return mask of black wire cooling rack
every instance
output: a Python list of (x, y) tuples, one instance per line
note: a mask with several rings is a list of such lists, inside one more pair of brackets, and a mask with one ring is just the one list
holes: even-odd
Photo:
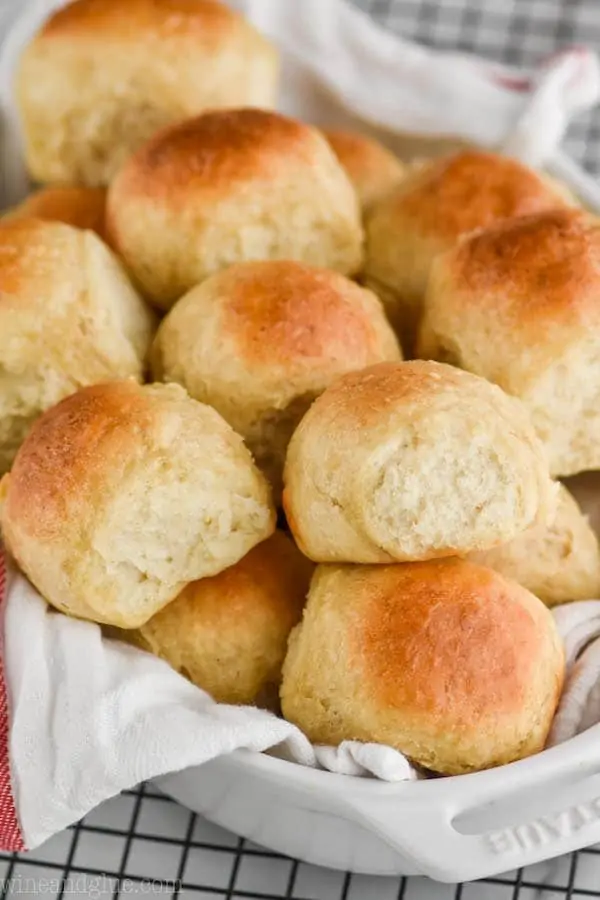
[[(580, 900), (600, 897), (600, 847), (592, 848), (550, 862), (475, 883), (451, 886), (439, 885), (422, 878), (370, 878), (318, 869), (268, 852), (213, 825), (159, 794), (151, 785), (143, 785), (104, 804), (72, 828), (55, 837), (30, 854), (0, 854), (0, 900), (15, 896), (100, 900), (144, 894), (181, 898), (253, 898), (257, 900), (528, 900)], [(472, 52), (507, 63), (528, 64), (566, 44), (582, 43), (600, 48), (600, 0), (352, 0), (387, 27), (426, 44)], [(600, 109), (575, 122), (566, 141), (569, 152), (593, 172), (600, 172)], [(0, 0), (0, 12), (17, 8), (27, 0)]]
[(96, 900), (158, 894), (180, 900), (188, 898), (246, 898), (254, 900), (435, 900), (577, 900), (600, 896), (600, 848), (590, 848), (575, 854), (499, 877), (463, 885), (441, 885), (422, 878), (377, 878), (336, 872), (302, 864), (270, 852), (214, 826), (157, 792), (151, 785), (144, 785), (108, 801), (72, 828), (52, 839), (34, 853), (0, 856), (0, 882), (3, 897), (33, 897), (41, 894), (58, 900), (62, 898)]

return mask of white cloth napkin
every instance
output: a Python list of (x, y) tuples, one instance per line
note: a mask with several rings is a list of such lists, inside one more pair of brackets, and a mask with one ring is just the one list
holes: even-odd
[[(273, 748), (300, 763), (352, 775), (370, 774), (391, 782), (418, 777), (402, 755), (388, 747), (350, 742), (338, 748), (313, 747), (296, 728), (263, 711), (218, 705), (154, 657), (103, 638), (98, 627), (53, 613), (24, 579), (13, 571), (6, 580), (0, 563), (1, 624), (0, 633), (0, 846), (5, 849), (34, 847), (118, 791), (146, 779), (201, 763), (239, 747), (262, 751)], [(566, 50), (531, 71), (516, 70), (453, 53), (436, 53), (384, 32), (362, 14), (340, 0), (230, 0), (281, 46), (284, 62), (280, 109), (316, 123), (360, 127), (380, 136), (403, 154), (434, 152), (450, 142), (466, 141), (504, 150), (566, 179), (586, 203), (600, 211), (600, 191), (595, 182), (561, 152), (558, 145), (571, 116), (597, 101), (600, 89), (598, 63), (586, 49)], [(13, 74), (20, 52), (50, 11), (64, 4), (64, 0), (36, 0), (18, 5), (19, 18), (0, 52), (0, 116), (3, 124), (0, 151), (0, 202), (7, 206), (21, 199), (29, 189), (12, 89)], [(575, 661), (566, 693), (552, 738), (557, 741), (597, 719), (600, 705), (590, 678), (578, 675)], [(598, 607), (580, 603), (582, 622), (561, 625), (579, 636), (588, 612), (595, 622)]]
[[(0, 752), (3, 745), (2, 728), (7, 731), (11, 797), (2, 796), (2, 758), (0, 762), (0, 846), (7, 846), (6, 813), (9, 798), (12, 802), (21, 846), (35, 847), (116, 793), (146, 780), (202, 763), (236, 749), (245, 748), (259, 752), (271, 749), (298, 764), (356, 776), (370, 775), (389, 782), (407, 781), (422, 777), (400, 752), (386, 746), (347, 741), (336, 747), (313, 746), (299, 729), (270, 713), (255, 708), (220, 705), (171, 669), (165, 662), (128, 645), (104, 638), (98, 625), (69, 618), (51, 610), (23, 576), (8, 565), (4, 600), (0, 599), (0, 611), (3, 615), (3, 664), (0, 668), (0, 680), (8, 695), (9, 716), (4, 724), (0, 713)], [(550, 741), (556, 744), (600, 721), (600, 601), (587, 601), (556, 608), (555, 617), (567, 649), (568, 677)]]
[[(241, 747), (260, 752), (271, 748), (304, 766), (321, 766), (335, 772), (354, 775), (372, 774), (393, 782), (418, 777), (402, 755), (393, 749), (349, 741), (337, 748), (314, 748), (297, 728), (270, 713), (253, 708), (219, 705), (157, 658), (125, 644), (104, 638), (98, 625), (69, 618), (51, 610), (23, 576), (8, 565), (3, 613), (3, 665), (0, 670), (8, 696), (9, 714), (7, 723), (12, 794), (23, 845), (31, 849), (76, 820), (107, 798), (139, 782), (199, 764)], [(3, 808), (7, 807), (0, 786), (0, 846), (6, 845), (3, 836)]]
[(550, 746), (560, 743), (600, 722), (600, 601), (586, 601), (564, 605), (554, 610), (556, 622), (565, 644), (567, 667), (567, 677), (563, 693), (548, 742)]

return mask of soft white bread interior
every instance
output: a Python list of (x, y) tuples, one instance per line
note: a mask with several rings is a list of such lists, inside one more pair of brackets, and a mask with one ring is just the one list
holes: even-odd
[(431, 362), (382, 363), (342, 377), (318, 398), (304, 417), (290, 442), (284, 473), (284, 509), (299, 547), (313, 561), (366, 563), (416, 560), (455, 555), (504, 543), (538, 522), (545, 522), (555, 509), (557, 486), (551, 481), (543, 450), (521, 405), (489, 382), (452, 367)]
[(237, 562), (256, 544), (270, 536), (276, 524), (269, 488), (240, 438), (213, 409), (193, 400), (177, 385), (140, 385), (128, 380), (84, 388), (45, 413), (34, 425), (2, 485), (1, 527), (5, 544), (26, 575), (48, 602), (67, 614), (126, 628), (138, 627), (175, 598), (188, 582), (218, 573)]

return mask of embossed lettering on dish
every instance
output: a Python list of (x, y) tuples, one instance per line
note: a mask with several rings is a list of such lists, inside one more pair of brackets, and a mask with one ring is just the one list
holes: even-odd
[(486, 840), (491, 849), (497, 854), (517, 853), (546, 845), (558, 839), (572, 836), (589, 824), (600, 820), (600, 796), (586, 803), (577, 805), (556, 814), (541, 817), (531, 822), (490, 833), (485, 835)]

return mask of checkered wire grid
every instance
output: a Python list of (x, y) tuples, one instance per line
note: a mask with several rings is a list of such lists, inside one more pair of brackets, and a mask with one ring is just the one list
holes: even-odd
[[(421, 878), (373, 878), (323, 870), (270, 853), (207, 822), (145, 785), (108, 801), (77, 824), (30, 854), (0, 854), (0, 898), (45, 896), (50, 900), (67, 898), (86, 900), (157, 894), (174, 898), (253, 898), (257, 900), (518, 900), (580, 900), (600, 897), (600, 846), (500, 877), (463, 885), (440, 885)], [(600, 0), (351, 0), (390, 29), (421, 42), (442, 48), (457, 48), (508, 63), (527, 65), (567, 43), (585, 43), (600, 48)], [(571, 154), (593, 172), (600, 172), (600, 109), (575, 122), (566, 141)], [(2, 11), (23, 0), (0, 0)]]
[[(586, 44), (600, 52), (600, 2), (596, 0), (351, 0), (355, 5), (368, 12), (386, 27), (410, 39), (442, 49), (457, 49), (509, 64), (530, 65), (558, 48), (570, 44)], [(600, 173), (600, 107), (590, 113), (581, 116), (573, 123), (564, 145), (572, 156), (594, 173)]]
[(71, 829), (57, 835), (32, 854), (0, 855), (0, 898), (45, 896), (50, 900), (126, 900), (130, 896), (159, 895), (179, 900), (246, 898), (250, 900), (432, 900), (578, 900), (600, 897), (600, 847), (494, 878), (463, 885), (441, 885), (424, 878), (388, 878), (360, 876), (317, 868), (272, 853), (209, 823), (157, 792), (150, 784), (108, 800)]

